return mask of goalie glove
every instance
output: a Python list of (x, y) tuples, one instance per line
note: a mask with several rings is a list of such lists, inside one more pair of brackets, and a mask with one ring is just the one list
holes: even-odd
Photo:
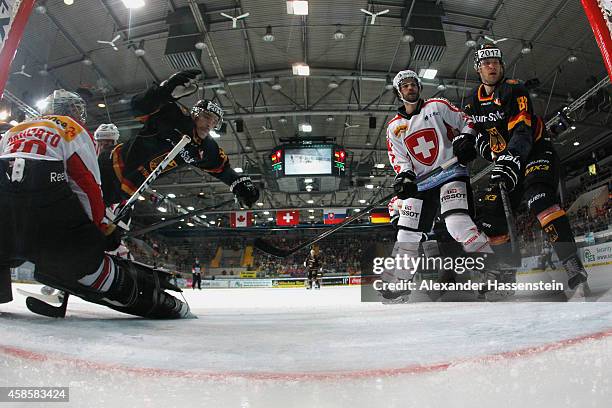
[(191, 69), (189, 70), (185, 70), (174, 74), (160, 84), (160, 88), (169, 100), (176, 100), (194, 93), (197, 91), (198, 87), (196, 83), (196, 79), (201, 73), (201, 71), (197, 69)]

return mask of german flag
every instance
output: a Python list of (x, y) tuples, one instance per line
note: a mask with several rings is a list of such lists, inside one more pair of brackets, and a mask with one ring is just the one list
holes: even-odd
[(390, 216), (387, 208), (381, 208), (380, 209), (376, 209), (371, 212), (370, 215), (370, 222), (373, 224), (377, 224), (390, 223)]

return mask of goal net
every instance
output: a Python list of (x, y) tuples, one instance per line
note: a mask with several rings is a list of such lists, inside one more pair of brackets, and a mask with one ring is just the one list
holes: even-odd
[(23, 34), (28, 19), (31, 13), (34, 4), (34, 0), (0, 0), (0, 96), (2, 95), (7, 78), (9, 69)]
[(612, 0), (581, 0), (582, 4), (600, 50), (609, 76), (612, 80)]

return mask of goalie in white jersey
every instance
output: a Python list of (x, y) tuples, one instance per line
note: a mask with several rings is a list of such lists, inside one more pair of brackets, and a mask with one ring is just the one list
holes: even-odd
[[(416, 185), (416, 178), (429, 172), (454, 157), (453, 144), (467, 134), (475, 134), (472, 119), (443, 98), (421, 99), (422, 83), (414, 71), (406, 70), (398, 73), (393, 80), (393, 85), (398, 97), (403, 103), (396, 115), (387, 125), (387, 143), (389, 160), (397, 175), (393, 185), (397, 195), (389, 204), (390, 215), (398, 227), (397, 239), (392, 256), (418, 257), (421, 245), (427, 238), (426, 234), (431, 231), (434, 220), (439, 210), (450, 236), (462, 245), (465, 252), (469, 255), (492, 253), (485, 234), (480, 231), (473, 220), (472, 195), (467, 168), (462, 164), (464, 157), (459, 157), (459, 162), (435, 176)], [(382, 277), (385, 282), (396, 282), (400, 280), (412, 280), (417, 270), (409, 269), (386, 271)], [(393, 298), (402, 294), (397, 292), (382, 291), (384, 297)]]
[(0, 142), (0, 224), (3, 230), (0, 236), (0, 304), (12, 301), (10, 269), (28, 261), (35, 263), (35, 279), (49, 286), (66, 291), (89, 301), (101, 304), (126, 313), (153, 318), (171, 318), (186, 317), (189, 313), (189, 306), (163, 291), (171, 288), (154, 270), (105, 254), (105, 250), (114, 250), (120, 245), (118, 230), (104, 221), (104, 207), (94, 139), (83, 126), (86, 118), (85, 102), (78, 95), (64, 90), (56, 90), (45, 99), (44, 116), (23, 122), (8, 130)]

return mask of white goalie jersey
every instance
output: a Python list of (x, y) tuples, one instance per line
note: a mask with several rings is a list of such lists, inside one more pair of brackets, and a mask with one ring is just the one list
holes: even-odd
[[(427, 173), (449, 160), (453, 157), (452, 141), (455, 136), (461, 133), (477, 134), (471, 118), (444, 98), (433, 98), (420, 102), (414, 114), (406, 114), (403, 107), (399, 110), (397, 115), (387, 124), (387, 146), (390, 163), (397, 174), (406, 171), (413, 171), (417, 177)], [(426, 190), (437, 186), (453, 177), (468, 176), (467, 167), (456, 164), (432, 179), (419, 184), (419, 190)]]

